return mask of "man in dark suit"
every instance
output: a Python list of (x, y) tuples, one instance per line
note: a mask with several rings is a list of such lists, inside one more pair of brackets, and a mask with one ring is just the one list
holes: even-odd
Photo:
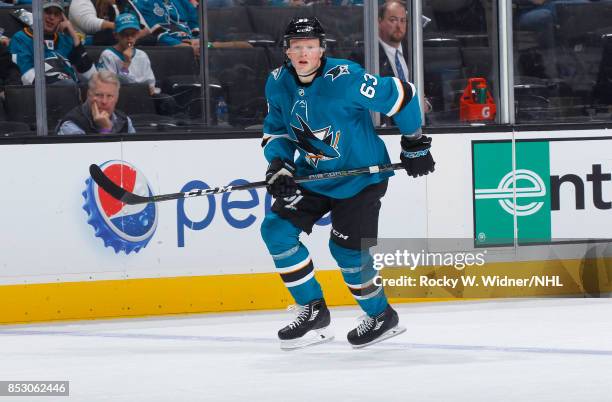
[(401, 0), (392, 0), (384, 3), (380, 6), (378, 19), (379, 25), (379, 71), (381, 76), (394, 76), (403, 81), (408, 81), (409, 75), (408, 64), (409, 60), (407, 52), (408, 50), (405, 42), (407, 29), (407, 15), (405, 3)]
[[(407, 15), (406, 4), (401, 0), (391, 0), (383, 3), (379, 8), (378, 20), (379, 32), (379, 75), (384, 76), (394, 76), (403, 81), (408, 81), (409, 76), (407, 52), (407, 46), (405, 43), (407, 28)], [(392, 119), (381, 113), (381, 124), (386, 126), (393, 125)]]
[[(408, 46), (406, 41), (407, 21), (406, 5), (404, 1), (400, 0), (389, 0), (380, 5), (378, 18), (379, 28), (379, 76), (394, 76), (404, 81), (409, 81), (409, 73), (408, 66), (409, 62), (408, 51)], [(354, 50), (348, 58), (359, 63), (364, 63), (364, 53), (363, 46)], [(398, 62), (401, 67), (400, 71), (397, 68)]]
[[(406, 4), (403, 0), (386, 0), (379, 8), (378, 18), (379, 34), (379, 76), (393, 76), (398, 78), (403, 81), (410, 81), (408, 64), (410, 63), (409, 51), (409, 47), (406, 40), (408, 18)], [(352, 53), (348, 58), (363, 64), (363, 48)], [(381, 125), (389, 126), (394, 124), (391, 118), (381, 114)], [(432, 110), (429, 101), (425, 97), (425, 114)]]

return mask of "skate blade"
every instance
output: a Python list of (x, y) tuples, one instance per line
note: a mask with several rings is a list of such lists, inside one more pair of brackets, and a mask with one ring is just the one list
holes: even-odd
[(281, 349), (286, 351), (300, 349), (305, 347), (312, 346), (328, 342), (334, 339), (334, 334), (329, 327), (319, 329), (310, 331), (300, 338), (292, 340), (281, 340), (280, 347)]
[(379, 337), (371, 342), (360, 345), (352, 345), (353, 349), (358, 349), (366, 347), (380, 342), (398, 335), (406, 331), (405, 327), (396, 326), (388, 330)]

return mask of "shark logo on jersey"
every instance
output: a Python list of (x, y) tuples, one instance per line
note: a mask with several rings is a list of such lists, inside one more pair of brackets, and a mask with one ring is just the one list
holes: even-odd
[(52, 83), (61, 80), (69, 80), (73, 78), (69, 75), (68, 66), (71, 64), (67, 61), (59, 57), (50, 57), (45, 60), (45, 75), (49, 83)]
[(307, 100), (301, 99), (295, 102), (292, 108), (291, 113), (292, 115), (300, 113), (295, 111), (297, 110), (295, 109), (301, 109), (306, 117), (306, 120), (308, 120), (308, 105)]
[(331, 69), (326, 72), (324, 77), (330, 76), (332, 80), (332, 82), (337, 78), (342, 75), (346, 75), (351, 74), (349, 70), (348, 65), (337, 65)]
[(275, 80), (279, 80), (278, 79), (280, 75), (282, 70), (282, 66), (280, 66), (272, 71), (271, 73)]
[(339, 157), (338, 145), (340, 137), (340, 131), (334, 132), (330, 126), (313, 130), (299, 114), (295, 114), (300, 126), (299, 128), (294, 125), (290, 125), (297, 140), (297, 146), (306, 153), (306, 161), (313, 166), (316, 167), (320, 161), (335, 159)]

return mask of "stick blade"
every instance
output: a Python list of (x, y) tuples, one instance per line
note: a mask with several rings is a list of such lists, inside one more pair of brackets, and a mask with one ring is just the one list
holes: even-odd
[(131, 193), (112, 181), (102, 170), (97, 164), (91, 164), (89, 168), (90, 175), (96, 184), (114, 198), (120, 201), (130, 205), (140, 204), (149, 202), (148, 198)]
[(118, 185), (113, 182), (109, 177), (105, 175), (101, 168), (95, 164), (91, 164), (89, 168), (90, 174), (95, 183), (114, 198), (121, 201), (126, 192), (126, 190), (122, 188)]

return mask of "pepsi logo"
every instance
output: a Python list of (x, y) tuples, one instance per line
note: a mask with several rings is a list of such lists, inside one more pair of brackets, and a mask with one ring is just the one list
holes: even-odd
[[(105, 246), (113, 248), (116, 254), (122, 251), (128, 254), (133, 251), (138, 252), (147, 245), (154, 234), (157, 227), (158, 217), (158, 209), (155, 203), (132, 205), (128, 205), (114, 198), (96, 184), (92, 179), (88, 178), (86, 182), (86, 190), (82, 193), (85, 200), (84, 209), (88, 215), (88, 223), (94, 228), (96, 237), (100, 237), (103, 241)], [(151, 196), (152, 192), (146, 177), (135, 167), (128, 162), (116, 160), (104, 162), (100, 167), (103, 172), (114, 182), (129, 191), (142, 196)]]

